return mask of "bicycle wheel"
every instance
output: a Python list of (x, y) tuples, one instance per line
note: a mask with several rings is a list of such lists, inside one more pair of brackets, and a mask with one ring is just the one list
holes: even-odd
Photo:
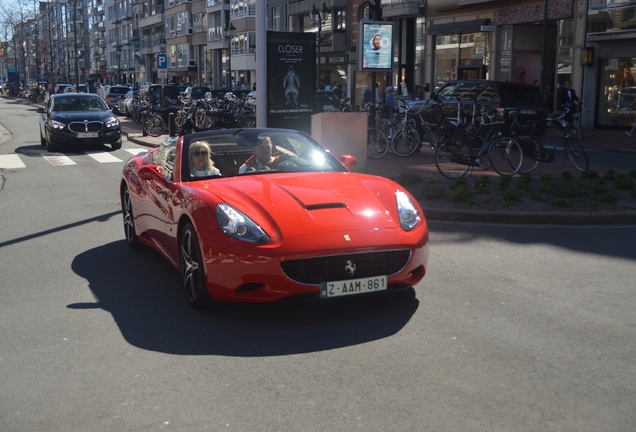
[(578, 114), (573, 116), (573, 127), (576, 132), (576, 134), (581, 141), (584, 139), (583, 134), (583, 130), (581, 124), (580, 114)]
[(402, 127), (398, 127), (395, 131), (391, 139), (391, 149), (397, 156), (404, 157), (411, 155), (419, 148), (420, 143), (419, 134), (417, 130), (407, 125), (406, 128)]
[(529, 136), (516, 136), (515, 138), (519, 143), (522, 149), (523, 153), (523, 160), (519, 171), (522, 173), (531, 173), (538, 167), (539, 163), (538, 157), (539, 157), (541, 153), (541, 149), (539, 144), (536, 139)]
[(452, 138), (450, 138), (443, 141), (435, 150), (435, 163), (438, 170), (443, 176), (452, 179), (456, 179), (464, 175), (468, 171), (469, 167), (468, 165), (460, 164), (452, 160), (452, 155), (460, 153), (460, 148)]
[(495, 171), (500, 175), (514, 175), (520, 170), (523, 160), (523, 151), (521, 145), (513, 138), (502, 136), (500, 136), (495, 138), (489, 149), (489, 155), (490, 163)]
[(367, 155), (371, 158), (377, 159), (383, 157), (387, 153), (389, 146), (388, 138), (384, 132), (380, 128), (376, 127), (368, 127), (367, 132)]
[(157, 137), (163, 134), (166, 130), (166, 126), (165, 122), (161, 116), (156, 114), (150, 114), (146, 116), (144, 124), (144, 128), (149, 136)]
[(584, 149), (581, 145), (576, 138), (569, 137), (565, 139), (563, 145), (564, 150), (568, 158), (573, 164), (578, 171), (584, 172), (588, 170), (589, 166), (589, 162), (586, 153)]
[(249, 116), (242, 117), (239, 121), (239, 127), (242, 128), (252, 128), (256, 127), (256, 117), (253, 115), (247, 115)]

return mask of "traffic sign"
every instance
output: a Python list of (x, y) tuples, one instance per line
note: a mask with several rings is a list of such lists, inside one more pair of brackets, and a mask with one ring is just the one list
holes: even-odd
[(167, 78), (167, 69), (158, 69), (158, 78)]
[(157, 53), (157, 69), (167, 69), (168, 67), (168, 58), (167, 54), (163, 53), (159, 53), (158, 55)]

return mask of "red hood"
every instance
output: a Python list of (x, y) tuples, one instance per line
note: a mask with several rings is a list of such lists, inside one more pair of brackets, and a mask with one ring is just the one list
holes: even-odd
[[(394, 193), (400, 186), (385, 178), (349, 173), (293, 173), (244, 176), (190, 183), (201, 193), (204, 189), (218, 197), (215, 201), (222, 200), (238, 209), (264, 228), (270, 225), (276, 226), (283, 235), (289, 236), (310, 233), (395, 228), (399, 227)], [(387, 197), (383, 202), (382, 196)]]

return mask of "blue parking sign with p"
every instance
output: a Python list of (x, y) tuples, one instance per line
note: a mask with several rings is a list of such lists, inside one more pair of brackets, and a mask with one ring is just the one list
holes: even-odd
[(159, 53), (161, 54), (157, 54), (157, 68), (160, 69), (167, 69), (168, 67), (168, 59), (167, 54)]

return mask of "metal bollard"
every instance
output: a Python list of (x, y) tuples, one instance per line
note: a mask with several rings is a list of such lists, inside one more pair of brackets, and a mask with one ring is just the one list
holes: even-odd
[(176, 133), (175, 122), (175, 113), (169, 113), (168, 120), (168, 125), (169, 137), (175, 137)]

